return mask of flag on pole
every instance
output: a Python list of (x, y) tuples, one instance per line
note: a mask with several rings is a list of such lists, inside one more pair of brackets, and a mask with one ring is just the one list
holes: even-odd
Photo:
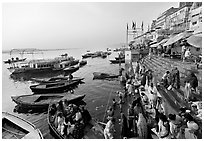
[(134, 31), (135, 27), (135, 24), (132, 20), (132, 28)]
[(134, 22), (132, 20), (132, 29), (134, 29)]
[(136, 22), (132, 21), (132, 29), (135, 30), (136, 30)]
[(141, 28), (143, 32), (143, 20), (142, 23)]

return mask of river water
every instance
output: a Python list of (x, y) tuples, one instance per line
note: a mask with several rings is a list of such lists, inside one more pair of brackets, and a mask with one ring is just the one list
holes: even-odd
[[(119, 64), (110, 64), (109, 59), (113, 59), (119, 53), (115, 52), (111, 52), (113, 53), (105, 59), (100, 58), (88, 58), (86, 59), (88, 63), (73, 74), (73, 76), (80, 77), (84, 77), (84, 84), (80, 84), (75, 90), (75, 93), (80, 94), (84, 94), (87, 96), (83, 99), (87, 104), (88, 109), (93, 118), (103, 121), (104, 117), (105, 110), (108, 104), (110, 105), (112, 101), (112, 98), (116, 98), (117, 101), (116, 91), (120, 91), (122, 90), (118, 80), (111, 81), (109, 80), (93, 80), (93, 72), (104, 72), (118, 74), (119, 70)], [(11, 95), (19, 95), (32, 94), (29, 86), (34, 84), (30, 81), (17, 81), (10, 78), (10, 73), (7, 69), (9, 66), (6, 64), (2, 63), (2, 110), (19, 116), (26, 119), (32, 123), (36, 125), (36, 127), (40, 129), (45, 139), (46, 138), (54, 138), (50, 135), (47, 121), (47, 113), (19, 113), (14, 111), (16, 105), (11, 99)], [(77, 59), (81, 59), (81, 55), (86, 53), (86, 49), (80, 49), (75, 49), (62, 50), (48, 51), (44, 51), (43, 54), (25, 55), (23, 56), (29, 59), (46, 58), (53, 58), (65, 53), (67, 53)], [(11, 56), (8, 54), (2, 54), (2, 59), (7, 60)], [(11, 57), (17, 57), (16, 55)]]

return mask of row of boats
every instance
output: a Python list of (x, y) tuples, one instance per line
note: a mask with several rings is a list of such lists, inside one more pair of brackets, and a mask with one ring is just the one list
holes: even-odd
[(125, 54), (121, 52), (117, 57), (114, 58), (116, 59), (108, 60), (113, 64), (125, 63)]
[(99, 51), (97, 51), (92, 53), (88, 51), (88, 52), (83, 55), (82, 54), (82, 58), (91, 58), (89, 57), (94, 58), (98, 57), (105, 58), (109, 55), (112, 53), (108, 51), (107, 52)]
[(9, 64), (9, 67), (7, 68), (11, 73), (10, 77), (14, 79), (15, 80), (21, 80), (23, 77), (23, 80), (29, 80), (34, 77), (40, 78), (43, 77), (48, 77), (57, 76), (62, 74), (64, 75), (68, 75), (76, 71), (81, 67), (87, 64), (87, 60), (83, 60), (75, 59), (74, 57), (70, 56), (67, 55), (69, 54), (63, 54), (59, 57), (57, 57), (53, 59), (40, 59), (30, 60), (26, 60), (26, 58), (22, 59), (10, 59), (14, 61), (5, 61), (3, 62)]
[[(27, 109), (36, 110), (47, 110), (48, 112), (47, 118), (48, 122), (48, 124), (52, 133), (59, 138), (64, 138), (58, 131), (50, 119), (50, 111), (51, 105), (56, 104), (60, 101), (66, 100), (69, 104), (83, 104), (85, 103), (81, 102), (85, 96), (86, 95), (72, 94), (66, 91), (75, 88), (73, 87), (79, 84), (84, 78), (75, 77), (71, 80), (67, 77), (54, 77), (46, 80), (40, 79), (33, 79), (33, 81), (37, 82), (40, 84), (30, 86), (30, 87), (33, 92), (33, 94), (29, 95), (13, 96), (11, 97), (14, 102), (19, 106), (23, 107)], [(31, 123), (26, 120), (19, 117), (6, 112), (2, 112), (2, 138), (5, 139), (38, 139), (42, 139), (43, 138), (42, 134), (39, 129), (38, 129)], [(101, 127), (93, 120), (91, 120), (87, 125), (85, 135), (84, 133), (84, 138), (99, 138), (99, 136), (103, 139), (103, 131)], [(96, 131), (99, 130), (99, 134)]]
[[(12, 114), (6, 112), (2, 112), (2, 138), (5, 139), (43, 139), (43, 136), (40, 130), (37, 128), (30, 122), (24, 119)], [(47, 120), (49, 121), (47, 121), (52, 133), (55, 132), (55, 134), (54, 136), (58, 138), (62, 138), (58, 132), (58, 130), (54, 127), (52, 122), (50, 120), (50, 112), (49, 112), (52, 104), (56, 104), (60, 101), (58, 100), (62, 100), (66, 99), (67, 102), (71, 104), (75, 103), (75, 104), (80, 102), (86, 96), (84, 95), (79, 95), (69, 94), (62, 96), (64, 95), (59, 95), (57, 94), (56, 96), (52, 95), (53, 96), (47, 95), (42, 96), (44, 95), (38, 96), (40, 95), (33, 95), (35, 96), (29, 99), (27, 96), (27, 104), (24, 106), (26, 106), (30, 103), (36, 103), (34, 108), (44, 108), (46, 107), (47, 112), (48, 110)], [(43, 98), (45, 102), (46, 101), (47, 101), (42, 104)], [(51, 101), (49, 102), (45, 99), (49, 99)], [(42, 102), (39, 104), (38, 100)], [(94, 129), (93, 126), (90, 128)], [(21, 99), (23, 99), (22, 96)]]
[[(10, 77), (16, 80), (21, 80), (23, 77), (23, 80), (30, 80), (30, 78), (34, 77), (38, 77), (40, 78), (41, 76), (48, 75), (53, 76), (50, 74), (56, 74), (55, 76), (62, 74), (64, 75), (68, 75), (76, 71), (81, 67), (87, 64), (87, 60), (82, 59), (81, 61), (78, 60), (71, 56), (69, 56), (65, 53), (60, 56), (53, 59), (45, 59), (27, 60), (26, 62), (26, 58), (20, 59), (18, 58), (14, 59), (14, 58), (4, 61), (4, 63), (8, 63), (11, 65), (8, 69), (11, 73)], [(93, 53), (87, 52), (86, 54), (82, 55), (82, 58), (86, 58), (90, 57), (94, 58), (95, 57), (100, 57), (104, 58), (111, 54), (110, 50), (105, 51), (107, 52), (99, 51)], [(121, 55), (117, 57), (116, 56), (114, 60), (109, 60), (110, 62), (114, 64), (119, 63), (125, 63), (125, 56), (126, 55), (122, 54)]]
[[(58, 58), (46, 60), (38, 60), (26, 61), (25, 62), (26, 58), (22, 59), (18, 59), (18, 58), (5, 61), (3, 62), (10, 64), (9, 69), (13, 75), (23, 74), (32, 76), (31, 80), (39, 84), (29, 86), (33, 94), (16, 96), (12, 96), (11, 99), (16, 103), (18, 107), (29, 109), (29, 111), (36, 111), (42, 112), (47, 111), (47, 121), (51, 132), (55, 137), (60, 138), (64, 138), (54, 125), (53, 121), (49, 119), (53, 116), (50, 112), (51, 107), (53, 104), (58, 105), (59, 101), (67, 100), (69, 104), (75, 104), (78, 106), (85, 103), (82, 102), (85, 96), (86, 95), (72, 94), (71, 91), (79, 85), (77, 84), (83, 83), (84, 78), (74, 77), (71, 80), (69, 75), (76, 71), (82, 66), (87, 64), (87, 61), (85, 60), (80, 61), (69, 56), (65, 54)], [(36, 128), (33, 124), (26, 120), (17, 116), (6, 112), (2, 112), (2, 139), (42, 139), (43, 136), (40, 130)], [(103, 127), (97, 122), (92, 118), (84, 128), (84, 133), (82, 138), (88, 139), (93, 138), (101, 139), (105, 137), (103, 137)], [(44, 73), (57, 72), (61, 71), (65, 72), (63, 77), (53, 77), (46, 79), (38, 79), (38, 77), (34, 78), (33, 77), (35, 73), (38, 75)], [(115, 78), (119, 76), (117, 75), (107, 74), (103, 73), (94, 73), (94, 77), (99, 79), (108, 78)], [(102, 53), (100, 57), (103, 57)]]
[(63, 98), (67, 91), (72, 90), (79, 84), (83, 82), (81, 81), (85, 78), (74, 77), (71, 81), (69, 77), (54, 77), (47, 80), (45, 79), (39, 79), (33, 78), (32, 80), (39, 83), (35, 85), (31, 85), (30, 88), (32, 90), (33, 94), (29, 95), (13, 96), (11, 97), (14, 102), (19, 105), (23, 107), (32, 108), (38, 108), (40, 109), (47, 108), (50, 102), (53, 100)]
[(28, 73), (51, 72), (63, 71), (67, 72), (72, 71), (73, 67), (71, 68), (69, 67), (73, 66), (78, 65), (78, 68), (79, 67), (86, 64), (88, 62), (85, 60), (83, 60), (79, 62), (79, 60), (72, 57), (60, 57), (58, 58), (50, 59), (44, 60), (46, 59), (42, 59), (27, 61), (23, 61), (12, 63), (11, 62), (11, 66), (7, 69), (13, 74)]

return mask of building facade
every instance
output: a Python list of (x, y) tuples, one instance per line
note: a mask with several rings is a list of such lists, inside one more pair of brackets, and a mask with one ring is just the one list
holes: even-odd
[(193, 31), (199, 28), (200, 27), (202, 27), (202, 2), (194, 2), (191, 8), (190, 7), (189, 20), (190, 26), (189, 24), (190, 28), (189, 26), (190, 30), (191, 30)]
[(155, 27), (156, 28), (165, 29), (166, 25), (166, 17), (170, 14), (177, 10), (177, 8), (172, 7), (170, 8), (161, 14), (159, 16), (156, 20)]
[(193, 3), (191, 2), (180, 2), (179, 5), (180, 7), (176, 10), (168, 15), (166, 18), (166, 25), (165, 29), (172, 30), (174, 31), (172, 32), (177, 32), (181, 31), (188, 30), (190, 26), (189, 15), (190, 11), (190, 7), (191, 7)]

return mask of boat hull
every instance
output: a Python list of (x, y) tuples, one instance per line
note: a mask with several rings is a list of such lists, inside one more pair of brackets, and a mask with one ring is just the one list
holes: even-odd
[(38, 129), (31, 123), (21, 118), (11, 114), (4, 112), (2, 112), (2, 138), (5, 139), (12, 139), (10, 138), (17, 139), (43, 139), (42, 133), (41, 133), (39, 129)]
[(70, 89), (72, 89), (72, 85), (73, 86), (79, 83), (80, 81), (79, 80), (75, 81), (69, 82), (60, 83), (42, 84), (30, 86), (30, 88), (34, 94), (39, 94), (54, 93), (62, 93)]
[(75, 67), (74, 66), (70, 67), (64, 69), (64, 74), (65, 76), (73, 73), (78, 70), (79, 70), (79, 66)]
[(25, 81), (32, 80), (32, 78), (40, 78), (38, 79), (43, 78), (55, 77), (60, 75), (64, 75), (64, 71), (62, 70), (45, 70), (47, 71), (43, 70), (44, 71), (40, 70), (42, 71), (30, 71), (22, 73), (11, 74), (10, 77), (12, 79), (16, 81), (23, 81), (21, 80)]
[[(48, 84), (53, 83), (51, 84), (57, 83), (55, 84), (60, 83), (70, 82), (70, 80), (69, 81), (67, 77), (54, 77), (47, 80), (45, 79), (41, 79), (33, 78), (30, 80), (43, 84)], [(85, 78), (76, 77), (74, 77), (71, 81), (81, 81)]]
[(111, 74), (106, 73), (94, 72), (93, 75), (94, 75), (93, 79), (101, 79), (114, 78), (118, 78), (119, 75)]
[(79, 64), (80, 67), (86, 65), (87, 63), (87, 61), (81, 61)]
[(5, 64), (9, 63), (8, 64), (19, 62), (25, 61), (27, 59), (25, 58), (17, 60), (10, 60), (4, 61)]
[(108, 60), (113, 64), (125, 63), (125, 60)]
[[(17, 96), (11, 97), (14, 102), (20, 106), (25, 108), (28, 109), (34, 109), (45, 110), (43, 109), (47, 110), (47, 109), (49, 105), (49, 104), (57, 102), (62, 99), (66, 97), (67, 99), (68, 97), (71, 102), (81, 101), (85, 96), (86, 95), (78, 95), (78, 96), (70, 94), (53, 94), (43, 95), (37, 94), (39, 95), (27, 95)], [(31, 100), (36, 98), (36, 97), (39, 98), (34, 101)], [(47, 97), (47, 101), (43, 99), (46, 99)], [(41, 101), (39, 101), (37, 100), (41, 99)], [(29, 98), (30, 96), (30, 100)], [(31, 101), (28, 101), (29, 100)]]

